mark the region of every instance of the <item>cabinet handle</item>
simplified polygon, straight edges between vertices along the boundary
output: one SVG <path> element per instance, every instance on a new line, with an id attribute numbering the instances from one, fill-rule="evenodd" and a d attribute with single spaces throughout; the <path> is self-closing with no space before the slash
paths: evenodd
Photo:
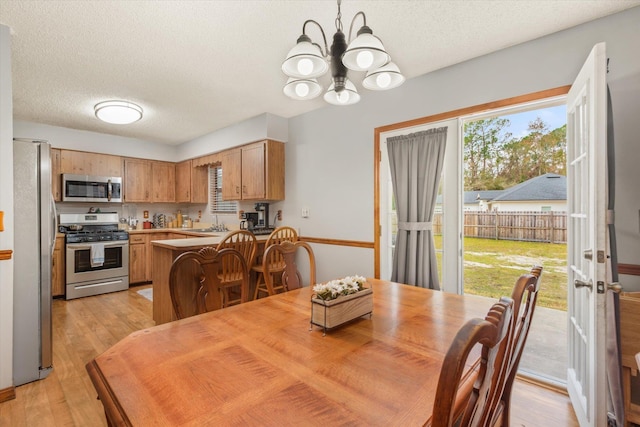
<path id="1" fill-rule="evenodd" d="M 244 185 L 242 186 L 243 190 L 243 194 L 246 194 L 247 193 L 246 186 Z"/>
<path id="2" fill-rule="evenodd" d="M 238 186 L 236 186 L 236 194 L 239 194 L 240 192 L 240 187 Z"/>

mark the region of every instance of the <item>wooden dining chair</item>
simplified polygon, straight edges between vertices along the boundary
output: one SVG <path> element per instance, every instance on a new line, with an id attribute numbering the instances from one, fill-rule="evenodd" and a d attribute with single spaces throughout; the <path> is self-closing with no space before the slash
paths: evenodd
<path id="1" fill-rule="evenodd" d="M 293 227 L 283 226 L 275 229 L 269 236 L 265 244 L 265 254 L 269 247 L 287 241 L 295 242 L 299 240 L 297 232 Z M 253 265 L 252 270 L 256 275 L 256 285 L 254 295 L 254 299 L 260 298 L 261 294 L 270 295 L 266 286 L 264 270 L 264 256 Z M 275 252 L 270 256 L 269 269 L 272 274 L 282 272 L 284 268 L 284 261 L 280 253 Z M 281 284 L 274 285 L 274 290 L 279 291 L 283 289 Z"/>
<path id="2" fill-rule="evenodd" d="M 237 304 L 241 302 L 241 285 L 245 275 L 250 273 L 245 270 L 255 262 L 255 258 L 257 247 L 257 242 L 254 234 L 246 230 L 238 230 L 227 233 L 217 246 L 218 250 L 229 248 L 234 249 L 241 253 L 245 260 L 244 264 L 240 263 L 236 258 L 230 257 L 223 259 L 219 273 L 220 279 L 223 289 L 223 307 Z"/>
<path id="3" fill-rule="evenodd" d="M 316 275 L 315 256 L 309 244 L 302 241 L 290 242 L 292 241 L 283 241 L 283 242 L 269 246 L 265 252 L 263 258 L 263 267 L 264 279 L 268 295 L 275 295 L 277 287 L 274 284 L 274 272 L 271 268 L 275 268 L 277 272 L 281 272 L 279 289 L 284 292 L 302 287 L 303 281 L 296 263 L 296 256 L 300 248 L 306 250 L 309 260 L 309 271 L 310 269 L 309 286 L 315 285 Z M 276 257 L 282 259 L 282 265 L 273 261 Z"/>
<path id="4" fill-rule="evenodd" d="M 507 372 L 507 376 L 503 391 L 501 395 L 499 404 L 496 408 L 496 412 L 493 416 L 493 425 L 499 425 L 506 427 L 510 425 L 510 401 L 512 389 L 528 335 L 536 305 L 540 283 L 540 277 L 542 273 L 543 267 L 534 265 L 529 274 L 522 275 L 517 280 L 511 296 L 514 302 L 514 308 L 513 312 L 514 322 L 512 345 Z"/>
<path id="5" fill-rule="evenodd" d="M 249 275 L 243 255 L 235 249 L 226 248 L 218 251 L 210 247 L 204 247 L 197 252 L 193 251 L 186 252 L 180 255 L 173 261 L 170 271 L 169 284 L 171 301 L 177 318 L 180 319 L 223 308 L 222 285 L 218 273 L 224 260 L 229 257 L 237 260 L 240 264 L 244 264 L 244 273 L 241 285 L 241 301 L 245 303 L 248 299 L 249 285 Z"/>
<path id="6" fill-rule="evenodd" d="M 428 425 L 432 427 L 469 426 L 489 426 L 497 401 L 494 397 L 501 394 L 504 378 L 504 367 L 508 362 L 508 354 L 513 323 L 513 300 L 508 297 L 503 297 L 493 305 L 484 319 L 477 318 L 469 320 L 457 333 L 445 357 L 438 381 L 431 421 Z M 467 360 L 476 344 L 482 344 L 480 363 L 475 381 L 471 391 L 462 387 L 469 377 L 463 378 L 463 374 L 467 369 Z"/>

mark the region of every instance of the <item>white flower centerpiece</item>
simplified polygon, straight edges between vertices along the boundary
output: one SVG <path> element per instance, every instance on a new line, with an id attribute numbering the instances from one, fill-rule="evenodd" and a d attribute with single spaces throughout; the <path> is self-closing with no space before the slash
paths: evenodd
<path id="1" fill-rule="evenodd" d="M 366 286 L 366 278 L 357 275 L 353 276 L 349 276 L 324 283 L 314 285 L 311 303 L 311 324 L 322 327 L 325 334 L 327 329 L 330 329 L 367 314 L 371 314 L 373 309 L 372 289 Z"/>

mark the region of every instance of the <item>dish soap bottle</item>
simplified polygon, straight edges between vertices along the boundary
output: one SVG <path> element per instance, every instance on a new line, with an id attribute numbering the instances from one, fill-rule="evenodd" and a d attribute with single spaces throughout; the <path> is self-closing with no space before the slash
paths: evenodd
<path id="1" fill-rule="evenodd" d="M 177 220 L 177 227 L 180 228 L 182 227 L 183 223 L 183 218 L 180 210 L 179 209 L 176 216 Z"/>

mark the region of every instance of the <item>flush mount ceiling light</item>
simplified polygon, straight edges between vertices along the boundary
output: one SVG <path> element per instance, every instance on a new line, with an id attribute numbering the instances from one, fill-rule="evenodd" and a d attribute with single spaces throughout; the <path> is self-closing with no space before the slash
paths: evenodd
<path id="1" fill-rule="evenodd" d="M 137 121 L 142 118 L 143 111 L 141 107 L 133 103 L 127 101 L 114 100 L 97 103 L 94 108 L 95 114 L 97 118 L 105 122 L 115 124 L 129 124 Z"/>
<path id="2" fill-rule="evenodd" d="M 386 51 L 380 39 L 373 35 L 372 31 L 366 24 L 366 16 L 361 10 L 352 19 L 349 34 L 350 41 L 355 19 L 361 15 L 364 25 L 358 30 L 356 38 L 348 44 L 342 29 L 341 0 L 337 0 L 338 12 L 335 22 L 336 32 L 333 37 L 333 43 L 329 50 L 324 30 L 315 20 L 304 21 L 302 33 L 295 46 L 291 49 L 282 65 L 282 70 L 289 78 L 283 90 L 285 95 L 297 100 L 306 100 L 316 98 L 322 91 L 322 86 L 315 80 L 331 68 L 332 81 L 324 97 L 325 101 L 337 105 L 350 105 L 358 102 L 360 97 L 355 86 L 347 77 L 348 70 L 359 71 L 366 71 L 366 76 L 363 82 L 365 88 L 373 90 L 387 90 L 397 87 L 403 83 L 405 79 Z M 324 43 L 324 51 L 321 45 L 314 43 L 306 33 L 307 23 L 313 23 L 319 27 Z"/>

